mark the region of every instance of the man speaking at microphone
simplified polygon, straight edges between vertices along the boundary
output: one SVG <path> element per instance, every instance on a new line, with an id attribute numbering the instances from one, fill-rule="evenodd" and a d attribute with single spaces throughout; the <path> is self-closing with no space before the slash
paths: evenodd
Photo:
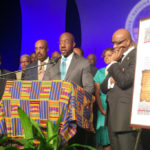
<path id="1" fill-rule="evenodd" d="M 114 33 L 112 37 L 112 41 L 114 49 L 114 52 L 112 56 L 112 61 L 107 67 L 108 74 L 106 78 L 102 84 L 101 85 L 101 89 L 103 93 L 107 94 L 108 109 L 107 116 L 108 129 L 109 133 L 111 148 L 113 150 L 133 150 L 136 140 L 137 132 L 130 127 L 130 115 L 132 98 L 133 86 L 135 68 L 135 64 L 136 48 L 133 46 L 135 45 L 131 38 L 131 36 L 129 32 L 125 29 L 119 29 Z"/>
<path id="2" fill-rule="evenodd" d="M 78 85 L 80 86 L 89 93 L 92 94 L 94 91 L 93 78 L 90 69 L 90 65 L 86 59 L 77 55 L 73 52 L 73 49 L 75 46 L 74 36 L 70 33 L 69 32 L 65 32 L 60 36 L 59 43 L 59 47 L 61 54 L 61 59 L 60 59 L 55 63 L 57 64 L 48 65 L 48 67 L 44 77 L 44 80 L 70 80 L 74 82 Z"/>
<path id="3" fill-rule="evenodd" d="M 47 69 L 47 65 L 44 65 L 48 63 L 49 63 L 50 59 L 49 61 L 48 52 L 48 44 L 46 40 L 38 40 L 35 44 L 35 53 L 36 55 L 38 60 L 34 62 L 27 66 L 27 69 L 29 70 L 25 70 L 25 75 L 24 80 L 41 80 L 39 81 L 43 80 L 45 73 Z M 35 66 L 35 68 L 31 68 L 30 70 L 30 67 L 32 67 Z M 40 66 L 41 65 L 43 66 Z"/>

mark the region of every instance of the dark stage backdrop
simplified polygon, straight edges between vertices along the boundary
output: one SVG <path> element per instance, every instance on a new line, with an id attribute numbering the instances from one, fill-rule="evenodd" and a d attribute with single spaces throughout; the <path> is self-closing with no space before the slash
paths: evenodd
<path id="1" fill-rule="evenodd" d="M 59 37 L 63 32 L 68 31 L 74 34 L 76 39 L 77 45 L 81 47 L 84 51 L 84 55 L 86 58 L 88 54 L 92 53 L 96 54 L 98 59 L 97 66 L 99 69 L 105 65 L 101 56 L 103 50 L 108 47 L 112 47 L 111 42 L 111 38 L 114 31 L 120 28 L 127 28 L 131 32 L 132 36 L 135 41 L 137 40 L 138 27 L 138 23 L 139 19 L 143 17 L 150 16 L 150 0 L 113 0 L 109 1 L 105 0 L 43 0 L 21 0 L 19 3 L 19 0 L 0 0 L 3 1 L 3 5 L 0 5 L 0 13 L 1 17 L 0 28 L 2 34 L 0 34 L 1 42 L 0 53 L 3 58 L 3 66 L 8 69 L 13 70 L 17 69 L 19 64 L 19 56 L 23 54 L 31 54 L 34 50 L 34 45 L 36 41 L 40 39 L 44 39 L 48 41 L 49 45 L 49 56 L 54 51 L 59 50 L 58 43 Z"/>
<path id="2" fill-rule="evenodd" d="M 0 0 L 0 55 L 2 58 L 2 67 L 7 69 L 10 70 L 17 70 L 19 66 L 19 60 L 21 48 L 22 30 L 21 10 L 20 4 L 20 0 Z"/>

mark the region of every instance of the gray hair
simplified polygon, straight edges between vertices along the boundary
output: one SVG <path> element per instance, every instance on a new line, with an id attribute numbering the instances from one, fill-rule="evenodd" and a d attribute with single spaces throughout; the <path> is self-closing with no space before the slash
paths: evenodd
<path id="1" fill-rule="evenodd" d="M 25 54 L 21 56 L 20 59 L 24 57 L 26 57 L 30 60 L 28 61 L 31 61 L 31 57 L 27 54 Z"/>

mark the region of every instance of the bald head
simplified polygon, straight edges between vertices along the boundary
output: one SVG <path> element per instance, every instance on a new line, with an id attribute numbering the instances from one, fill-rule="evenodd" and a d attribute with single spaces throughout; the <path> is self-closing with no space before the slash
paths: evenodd
<path id="1" fill-rule="evenodd" d="M 51 58 L 56 58 L 60 57 L 60 53 L 58 51 L 54 51 L 52 54 Z"/>
<path id="2" fill-rule="evenodd" d="M 95 66 L 96 62 L 96 58 L 97 59 L 95 55 L 93 54 L 91 54 L 87 56 L 87 58 L 90 64 Z"/>
<path id="3" fill-rule="evenodd" d="M 75 48 L 73 49 L 74 53 L 75 53 L 79 56 L 83 56 L 83 50 L 80 48 Z"/>
<path id="4" fill-rule="evenodd" d="M 114 33 L 112 37 L 112 41 L 114 49 L 115 50 L 122 50 L 120 51 L 125 52 L 127 50 L 133 45 L 132 42 L 131 36 L 128 30 L 124 29 L 120 29 L 118 30 Z"/>
<path id="5" fill-rule="evenodd" d="M 48 56 L 48 44 L 46 40 L 38 40 L 35 44 L 35 51 L 38 61 L 39 59 L 42 63 Z"/>
<path id="6" fill-rule="evenodd" d="M 60 37 L 59 42 L 59 48 L 61 52 L 61 53 L 64 57 L 68 57 L 73 51 L 73 49 L 75 46 L 74 36 L 70 33 L 68 32 L 63 33 Z"/>

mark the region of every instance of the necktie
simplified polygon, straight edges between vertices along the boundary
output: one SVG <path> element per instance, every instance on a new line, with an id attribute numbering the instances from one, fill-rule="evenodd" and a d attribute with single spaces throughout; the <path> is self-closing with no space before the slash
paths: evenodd
<path id="1" fill-rule="evenodd" d="M 44 75 L 44 68 L 45 62 L 41 62 L 41 65 L 38 72 L 38 80 L 42 80 Z"/>
<path id="2" fill-rule="evenodd" d="M 61 80 L 64 80 L 66 75 L 66 62 L 67 58 L 64 57 L 62 60 L 60 71 L 61 73 Z"/>
<path id="3" fill-rule="evenodd" d="M 120 59 L 119 58 L 118 62 L 121 63 L 124 56 L 123 54 Z"/>

